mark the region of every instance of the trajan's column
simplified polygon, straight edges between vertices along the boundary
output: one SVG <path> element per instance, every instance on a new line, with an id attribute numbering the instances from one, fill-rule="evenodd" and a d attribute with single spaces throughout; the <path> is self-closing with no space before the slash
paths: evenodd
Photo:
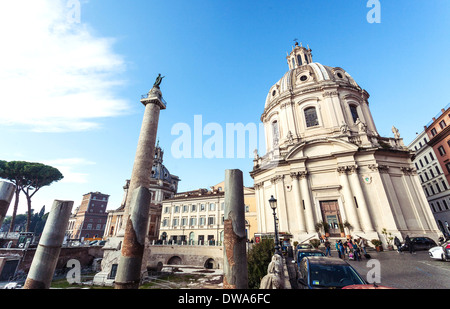
<path id="1" fill-rule="evenodd" d="M 126 220 L 130 213 L 130 204 L 132 196 L 131 192 L 140 187 L 145 187 L 149 189 L 153 162 L 160 110 L 162 109 L 166 109 L 166 102 L 164 101 L 160 87 L 163 78 L 160 73 L 153 87 L 148 93 L 148 94 L 141 99 L 141 103 L 145 106 L 145 110 L 133 167 L 128 192 L 124 213 L 124 219 Z M 119 235 L 123 235 L 125 227 L 124 223 Z"/>
<path id="2" fill-rule="evenodd" d="M 155 149 L 155 145 L 160 111 L 166 109 L 166 103 L 162 96 L 160 85 L 164 77 L 159 74 L 152 88 L 147 94 L 142 97 L 141 102 L 145 107 L 143 119 L 132 172 L 130 180 L 129 188 L 123 216 L 123 224 L 118 232 L 116 237 L 111 237 L 108 242 L 104 247 L 104 256 L 102 262 L 102 271 L 95 276 L 94 280 L 94 284 L 98 283 L 103 284 L 114 280 L 111 273 L 119 272 L 125 273 L 127 272 L 116 268 L 122 255 L 133 255 L 137 252 L 143 251 L 143 243 L 141 249 L 141 238 L 137 237 L 131 240 L 126 237 L 127 224 L 133 219 L 130 218 L 133 195 L 136 189 L 143 188 L 149 189 L 150 185 L 151 174 Z M 145 231 L 144 222 L 141 220 L 137 225 L 132 228 L 136 231 Z M 148 217 L 148 213 L 140 215 Z M 142 206 L 143 211 L 148 208 Z M 138 259 L 142 259 L 141 255 Z M 151 204 L 149 199 L 148 204 Z"/>

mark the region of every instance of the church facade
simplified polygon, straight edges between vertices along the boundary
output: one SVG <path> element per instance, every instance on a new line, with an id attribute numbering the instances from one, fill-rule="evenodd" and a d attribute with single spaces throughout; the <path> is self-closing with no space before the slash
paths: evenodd
<path id="1" fill-rule="evenodd" d="M 362 237 L 368 240 L 376 239 L 385 240 L 381 232 L 385 229 L 402 240 L 407 236 L 426 236 L 437 239 L 439 232 L 411 160 L 413 154 L 404 144 L 397 129 L 392 127 L 394 138 L 383 137 L 378 134 L 369 106 L 368 95 L 343 68 L 326 66 L 313 61 L 311 49 L 296 45 L 287 56 L 289 70 L 269 91 L 261 118 L 265 129 L 266 155 L 255 155 L 253 170 L 249 173 L 253 177 L 257 204 L 258 230 L 262 233 L 274 232 L 274 219 L 268 202 L 272 195 L 277 199 L 278 230 L 292 235 L 294 241 L 302 242 L 325 233 L 335 237 L 350 235 L 355 238 Z M 322 230 L 319 223 L 329 228 Z"/>

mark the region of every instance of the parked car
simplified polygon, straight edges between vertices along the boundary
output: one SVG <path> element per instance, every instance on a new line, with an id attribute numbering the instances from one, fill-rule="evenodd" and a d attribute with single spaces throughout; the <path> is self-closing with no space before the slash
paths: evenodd
<path id="1" fill-rule="evenodd" d="M 343 287 L 342 289 L 396 289 L 391 287 L 386 286 L 382 286 L 375 284 L 367 284 L 363 285 L 352 285 Z"/>
<path id="2" fill-rule="evenodd" d="M 302 259 L 299 264 L 298 275 L 298 280 L 300 288 L 309 289 L 340 289 L 346 286 L 353 285 L 365 285 L 367 283 L 359 273 L 350 265 L 345 261 L 338 258 L 324 257 L 310 256 Z"/>
<path id="3" fill-rule="evenodd" d="M 430 257 L 434 259 L 438 259 L 444 261 L 450 261 L 450 241 L 447 242 L 439 246 L 434 247 L 428 250 Z"/>
<path id="4" fill-rule="evenodd" d="M 433 247 L 437 246 L 436 242 L 430 238 L 426 237 L 413 237 L 412 236 L 411 241 L 412 242 L 414 247 L 413 247 L 415 251 L 426 250 L 428 250 Z M 409 247 L 407 244 L 403 244 L 400 248 L 400 251 L 409 251 Z"/>
<path id="5" fill-rule="evenodd" d="M 309 256 L 325 256 L 325 255 L 322 250 L 316 249 L 301 249 L 297 251 L 297 257 L 296 255 L 297 262 L 300 262 L 304 257 Z"/>
<path id="6" fill-rule="evenodd" d="M 298 244 L 296 248 L 297 250 L 302 249 L 313 249 L 313 246 L 310 244 Z"/>

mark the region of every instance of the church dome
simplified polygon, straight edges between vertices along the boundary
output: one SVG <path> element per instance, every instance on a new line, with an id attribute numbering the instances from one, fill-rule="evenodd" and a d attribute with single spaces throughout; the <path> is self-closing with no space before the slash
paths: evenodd
<path id="1" fill-rule="evenodd" d="M 312 61 L 311 49 L 302 47 L 296 43 L 295 47 L 287 57 L 287 61 L 289 66 L 289 71 L 275 84 L 271 88 L 266 98 L 265 107 L 266 108 L 282 99 L 286 96 L 293 94 L 291 93 L 306 91 L 313 88 L 313 89 L 317 90 L 317 86 L 335 84 L 345 86 L 351 86 L 361 90 L 359 86 L 350 75 L 343 69 L 339 67 L 332 67 L 323 65 Z"/>
<path id="2" fill-rule="evenodd" d="M 163 150 L 159 146 L 159 141 L 155 148 L 155 152 L 153 164 L 151 174 L 151 179 L 167 181 L 166 182 L 172 183 L 173 178 L 168 169 L 164 166 L 163 161 L 163 154 L 164 154 Z"/>
<path id="3" fill-rule="evenodd" d="M 153 165 L 151 174 L 151 178 L 154 179 L 166 181 L 172 183 L 172 178 L 170 173 L 166 167 L 162 164 L 161 163 L 157 163 Z"/>
<path id="4" fill-rule="evenodd" d="M 297 144 L 325 138 L 333 138 L 337 136 L 347 136 L 356 135 L 363 131 L 372 136 L 378 135 L 368 104 L 369 94 L 359 86 L 351 76 L 342 68 L 323 65 L 312 60 L 312 50 L 297 44 L 286 57 L 289 69 L 279 81 L 271 87 L 266 98 L 264 111 L 261 116 L 261 120 L 264 126 L 266 141 L 266 153 L 277 152 L 279 148 L 284 150 Z"/>

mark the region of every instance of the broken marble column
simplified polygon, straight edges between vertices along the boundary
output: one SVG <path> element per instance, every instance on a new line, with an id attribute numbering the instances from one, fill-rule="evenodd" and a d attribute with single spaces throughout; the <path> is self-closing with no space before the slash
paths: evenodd
<path id="1" fill-rule="evenodd" d="M 130 214 L 125 231 L 123 244 L 115 281 L 115 289 L 138 289 L 140 283 L 142 262 L 144 253 L 145 241 L 147 230 L 151 197 L 151 193 L 147 188 L 139 187 L 133 191 L 130 206 Z"/>
<path id="2" fill-rule="evenodd" d="M 65 201 L 55 200 L 53 204 L 45 225 L 40 241 L 35 253 L 26 281 L 23 289 L 49 289 L 53 278 L 54 273 L 58 260 L 67 227 L 72 210 L 74 201 Z"/>
<path id="3" fill-rule="evenodd" d="M 2 181 L 0 181 L 0 228 L 6 215 L 10 204 L 15 192 L 15 185 L 11 183 Z"/>
<path id="4" fill-rule="evenodd" d="M 224 224 L 224 270 L 223 285 L 224 289 L 248 289 L 248 273 L 246 249 L 245 216 L 245 211 L 243 187 L 243 176 L 242 171 L 235 169 L 233 170 L 226 170 L 225 175 L 225 201 Z"/>

